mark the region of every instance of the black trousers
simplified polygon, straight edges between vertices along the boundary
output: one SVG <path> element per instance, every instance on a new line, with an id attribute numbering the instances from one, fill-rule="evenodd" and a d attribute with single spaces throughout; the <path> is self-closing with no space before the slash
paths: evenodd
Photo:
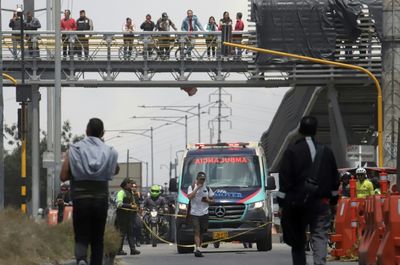
<path id="1" fill-rule="evenodd" d="M 326 264 L 328 236 L 328 231 L 330 223 L 330 210 L 329 204 L 324 203 L 320 200 L 319 200 L 305 208 L 285 207 L 284 206 L 281 220 L 281 224 L 283 231 L 283 238 L 285 242 L 293 248 L 291 249 L 293 265 L 306 265 L 306 255 L 305 251 L 306 241 L 306 230 L 308 226 L 310 227 L 311 243 L 313 246 L 313 256 L 315 265 L 322 265 Z"/>
<path id="2" fill-rule="evenodd" d="M 107 216 L 108 204 L 108 198 L 102 199 L 75 199 L 73 202 L 73 224 L 75 236 L 75 256 L 78 264 L 81 259 L 87 261 L 87 255 L 88 247 L 90 244 L 91 252 L 90 265 L 102 265 L 103 255 L 103 251 L 104 233 Z"/>
<path id="3" fill-rule="evenodd" d="M 122 239 L 121 240 L 120 247 L 120 251 L 122 251 L 125 237 L 127 237 L 129 246 L 131 251 L 136 249 L 135 248 L 135 226 L 137 215 L 136 213 L 131 213 L 128 211 L 121 210 L 117 210 L 117 214 L 116 225 L 117 229 L 120 231 Z"/>

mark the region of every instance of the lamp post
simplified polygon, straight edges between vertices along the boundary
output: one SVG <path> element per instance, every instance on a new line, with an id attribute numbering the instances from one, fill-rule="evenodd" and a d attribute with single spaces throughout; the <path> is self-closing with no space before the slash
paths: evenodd
<path id="1" fill-rule="evenodd" d="M 149 183 L 148 182 L 149 178 L 148 180 L 148 162 L 138 159 L 134 157 L 130 157 L 130 159 L 132 159 L 146 165 L 146 188 L 147 188 Z"/>
<path id="2" fill-rule="evenodd" d="M 154 142 L 153 131 L 154 131 L 153 127 L 150 127 L 150 129 L 139 129 L 125 130 L 121 130 L 120 133 L 128 134 L 132 134 L 141 136 L 146 137 L 150 139 L 151 147 L 151 183 L 153 186 L 154 180 Z M 127 164 L 129 161 L 129 150 L 128 148 L 127 157 Z M 149 134 L 145 134 L 149 132 L 151 133 Z M 146 183 L 146 186 L 148 186 L 148 183 Z"/>
<path id="3" fill-rule="evenodd" d="M 133 119 L 149 119 L 155 121 L 161 121 L 169 123 L 174 123 L 185 127 L 185 148 L 187 147 L 188 141 L 188 127 L 187 123 L 188 117 L 187 115 L 183 116 L 132 116 Z M 186 121 L 183 123 L 178 121 L 182 120 L 183 119 Z"/>

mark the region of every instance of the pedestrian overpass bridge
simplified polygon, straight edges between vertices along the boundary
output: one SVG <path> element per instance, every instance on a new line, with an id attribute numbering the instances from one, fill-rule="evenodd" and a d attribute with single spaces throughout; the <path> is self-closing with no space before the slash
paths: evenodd
<path id="1" fill-rule="evenodd" d="M 80 58 L 76 55 L 68 55 L 61 61 L 62 87 L 86 87 L 90 89 L 101 87 L 178 87 L 182 88 L 199 87 L 292 87 L 285 96 L 271 125 L 261 138 L 272 171 L 276 171 L 283 150 L 292 139 L 300 118 L 306 114 L 316 115 L 320 122 L 319 140 L 323 143 L 331 144 L 341 166 L 345 166 L 345 150 L 348 144 L 376 144 L 376 94 L 373 82 L 367 75 L 353 70 L 289 59 L 275 58 L 266 63 L 257 63 L 257 53 L 242 51 L 241 55 L 234 55 L 234 51 L 222 45 L 222 36 L 220 32 L 198 32 L 191 34 L 184 32 L 134 32 L 132 53 L 130 57 L 124 55 L 124 32 L 76 32 L 61 32 L 67 37 L 62 41 L 73 51 L 85 48 L 79 37 L 85 34 L 89 39 L 88 45 L 89 53 L 88 58 Z M 38 31 L 26 31 L 25 50 L 24 58 L 26 83 L 39 87 L 52 87 L 54 83 L 54 53 L 55 47 L 54 32 Z M 362 34 L 353 44 L 342 45 L 346 41 L 338 37 L 336 41 L 336 50 L 333 60 L 352 64 L 364 67 L 380 78 L 382 73 L 381 58 L 381 43 L 377 38 Z M 3 32 L 2 46 L 3 70 L 17 79 L 21 77 L 21 56 L 18 32 Z M 257 46 L 257 35 L 255 31 L 240 32 L 242 44 Z M 213 45 L 205 40 L 211 38 L 215 38 L 216 56 L 208 56 L 207 51 Z M 160 51 L 166 45 L 170 50 L 169 57 L 163 55 Z M 188 47 L 192 48 L 191 57 L 188 56 Z M 29 52 L 37 49 L 39 54 Z M 13 85 L 5 82 L 6 87 Z M 234 37 L 240 33 L 233 32 Z"/>

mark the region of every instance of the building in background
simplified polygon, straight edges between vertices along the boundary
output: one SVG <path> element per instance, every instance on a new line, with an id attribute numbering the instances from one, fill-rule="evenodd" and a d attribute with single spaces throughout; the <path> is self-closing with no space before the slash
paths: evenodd
<path id="1" fill-rule="evenodd" d="M 113 180 L 109 182 L 109 189 L 110 193 L 120 190 L 120 185 L 123 179 L 127 177 L 128 177 L 127 170 L 127 163 L 119 163 L 120 170 L 118 175 L 114 176 Z M 140 162 L 130 162 L 129 165 L 129 177 L 134 179 L 137 185 L 141 190 L 142 186 L 142 163 Z"/>

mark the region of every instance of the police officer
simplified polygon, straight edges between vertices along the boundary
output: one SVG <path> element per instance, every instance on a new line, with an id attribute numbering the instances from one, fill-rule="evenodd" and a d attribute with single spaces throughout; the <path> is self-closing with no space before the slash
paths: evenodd
<path id="1" fill-rule="evenodd" d="M 91 19 L 87 17 L 86 16 L 85 10 L 81 10 L 80 13 L 80 17 L 76 20 L 77 30 L 78 31 L 92 31 L 93 29 L 93 23 Z M 82 49 L 83 49 L 85 56 L 87 60 L 89 56 L 89 37 L 83 34 L 79 34 L 78 37 L 78 42 L 79 42 L 76 46 L 76 52 L 79 58 L 83 57 L 82 56 Z"/>
<path id="2" fill-rule="evenodd" d="M 284 241 L 292 247 L 292 260 L 294 265 L 306 265 L 306 259 L 305 250 L 306 226 L 310 225 L 311 238 L 313 249 L 314 264 L 319 265 L 326 264 L 328 236 L 328 230 L 330 226 L 331 215 L 338 200 L 339 176 L 334 156 L 332 152 L 329 148 L 316 143 L 315 138 L 318 123 L 316 118 L 311 116 L 307 116 L 301 119 L 299 131 L 302 137 L 295 144 L 288 147 L 283 156 L 279 176 L 280 189 L 277 195 L 281 214 L 281 221 Z M 308 190 L 302 187 L 307 187 L 306 182 L 312 175 L 317 185 L 312 194 L 312 200 L 303 200 L 304 205 L 297 199 Z M 312 171 L 314 174 L 310 175 Z"/>
<path id="3" fill-rule="evenodd" d="M 135 198 L 132 189 L 133 180 L 130 178 L 125 178 L 122 182 L 120 186 L 122 188 L 117 194 L 116 200 L 117 204 L 117 208 L 116 227 L 120 232 L 122 237 L 121 242 L 120 249 L 118 255 L 126 255 L 127 253 L 123 251 L 123 245 L 125 237 L 127 237 L 130 249 L 130 255 L 136 255 L 140 254 L 140 251 L 136 250 L 135 246 L 134 237 L 134 228 L 135 220 L 137 217 L 137 211 L 139 208 L 135 201 Z"/>

